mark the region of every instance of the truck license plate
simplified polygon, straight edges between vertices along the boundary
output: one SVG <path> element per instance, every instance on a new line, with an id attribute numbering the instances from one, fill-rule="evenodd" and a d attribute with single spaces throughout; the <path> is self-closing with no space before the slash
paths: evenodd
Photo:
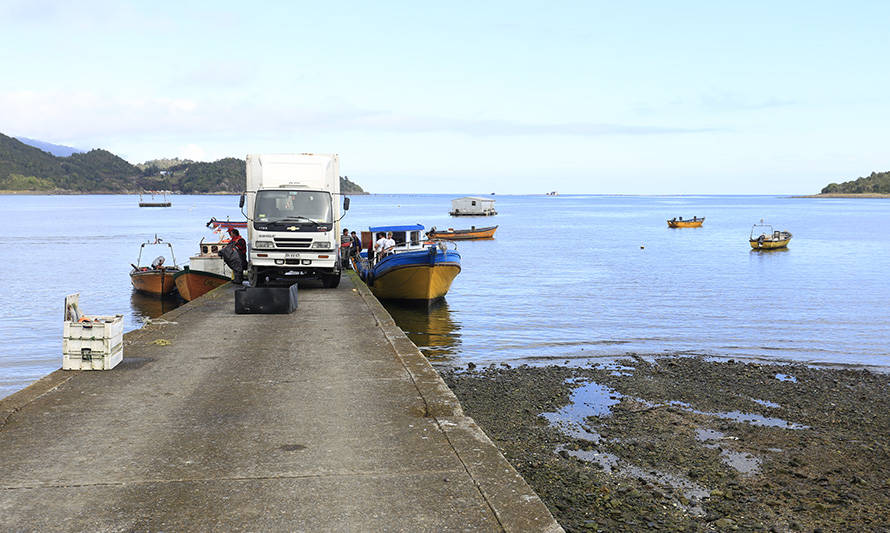
<path id="1" fill-rule="evenodd" d="M 300 257 L 300 253 L 292 252 L 287 252 L 289 253 L 285 253 L 285 258 L 288 259 L 299 259 Z"/>

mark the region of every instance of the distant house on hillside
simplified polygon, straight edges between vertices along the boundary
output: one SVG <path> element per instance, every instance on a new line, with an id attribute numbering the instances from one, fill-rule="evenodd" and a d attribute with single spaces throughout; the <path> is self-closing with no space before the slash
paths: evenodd
<path id="1" fill-rule="evenodd" d="M 494 206 L 495 200 L 490 198 L 476 197 L 465 197 L 452 200 L 452 209 L 449 215 L 456 216 L 492 216 L 497 214 Z"/>

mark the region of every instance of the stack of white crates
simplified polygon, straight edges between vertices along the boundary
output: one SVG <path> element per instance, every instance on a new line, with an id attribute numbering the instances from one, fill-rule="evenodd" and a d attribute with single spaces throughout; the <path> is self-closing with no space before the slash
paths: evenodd
<path id="1" fill-rule="evenodd" d="M 110 370 L 122 361 L 123 345 L 123 315 L 105 316 L 82 316 L 79 310 L 79 294 L 66 296 L 63 341 L 63 370 Z"/>

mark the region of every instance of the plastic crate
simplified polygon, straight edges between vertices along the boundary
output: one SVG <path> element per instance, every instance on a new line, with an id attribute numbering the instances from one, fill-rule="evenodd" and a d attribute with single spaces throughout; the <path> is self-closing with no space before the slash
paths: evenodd
<path id="1" fill-rule="evenodd" d="M 122 360 L 123 338 L 123 315 L 105 316 L 84 316 L 79 312 L 79 294 L 66 296 L 63 337 L 63 370 L 110 370 Z"/>
<path id="2" fill-rule="evenodd" d="M 122 344 L 123 328 L 123 315 L 90 317 L 90 321 L 77 322 L 65 321 L 63 337 L 63 354 L 80 354 L 85 349 L 95 352 L 107 354 L 113 353 Z"/>
<path id="3" fill-rule="evenodd" d="M 63 354 L 63 362 L 62 366 L 63 370 L 109 370 L 113 368 L 122 361 L 123 346 L 119 345 L 117 350 L 113 353 L 102 353 L 92 352 L 86 347 L 82 353 L 72 354 L 67 353 Z"/>

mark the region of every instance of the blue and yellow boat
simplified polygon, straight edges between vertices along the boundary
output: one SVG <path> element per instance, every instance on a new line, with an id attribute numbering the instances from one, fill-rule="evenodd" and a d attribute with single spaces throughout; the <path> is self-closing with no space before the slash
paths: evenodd
<path id="1" fill-rule="evenodd" d="M 368 232 L 362 232 L 363 251 L 353 259 L 353 265 L 356 271 L 377 298 L 391 300 L 412 300 L 431 301 L 445 296 L 455 278 L 461 271 L 461 257 L 455 249 L 449 249 L 446 243 L 423 241 L 422 236 L 424 225 L 414 225 L 370 227 Z M 391 232 L 395 245 L 392 250 L 381 257 L 374 257 L 374 243 Z"/>

